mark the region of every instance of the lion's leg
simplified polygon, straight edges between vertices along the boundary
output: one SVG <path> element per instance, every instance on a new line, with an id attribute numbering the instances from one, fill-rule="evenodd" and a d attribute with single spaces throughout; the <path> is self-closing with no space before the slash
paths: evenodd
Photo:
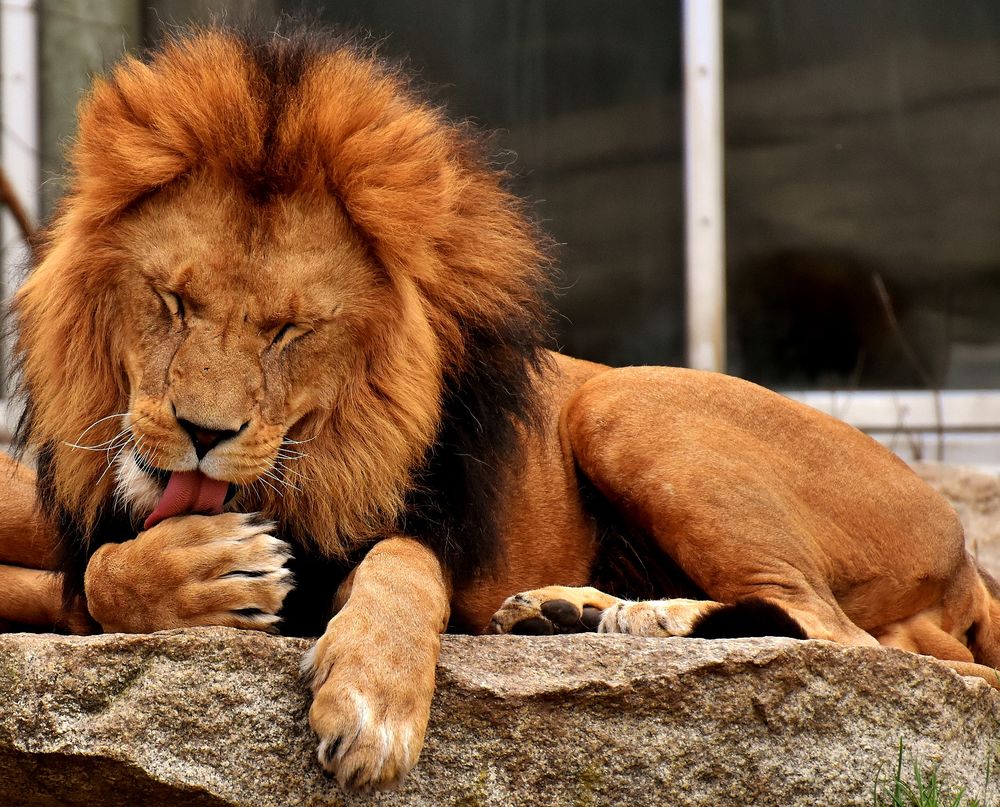
<path id="1" fill-rule="evenodd" d="M 943 660 L 950 660 L 973 663 L 974 657 L 969 647 L 942 627 L 939 620 L 934 613 L 923 612 L 910 618 L 892 623 L 876 633 L 876 637 L 881 645 L 926 655 L 930 655 Z"/>
<path id="2" fill-rule="evenodd" d="M 336 774 L 341 786 L 353 790 L 383 789 L 394 786 L 418 760 L 429 715 L 441 634 L 449 617 L 449 592 L 441 565 L 430 549 L 409 538 L 390 538 L 377 543 L 357 568 L 338 598 L 347 600 L 330 622 L 324 634 L 303 660 L 303 669 L 310 681 L 314 696 L 309 722 L 319 737 L 318 758 L 325 769 Z"/>
<path id="3" fill-rule="evenodd" d="M 61 575 L 49 571 L 4 565 L 0 566 L 0 630 L 63 631 L 81 635 L 95 632 L 95 626 L 88 614 L 83 601 L 79 599 L 70 609 L 64 606 Z"/>
<path id="4" fill-rule="evenodd" d="M 57 563 L 55 538 L 50 533 L 37 505 L 34 476 L 31 470 L 0 453 L 0 630 L 66 630 L 76 633 L 92 633 L 93 627 L 81 602 L 68 609 L 64 608 L 61 575 L 53 571 Z"/>
<path id="5" fill-rule="evenodd" d="M 994 596 L 998 585 L 977 567 L 971 557 L 967 557 L 962 569 L 955 574 L 941 599 L 932 606 L 903 619 L 893 621 L 872 631 L 882 645 L 938 658 L 960 673 L 980 677 L 1000 690 L 1000 651 L 996 636 L 1000 614 L 1000 604 Z"/>
<path id="6" fill-rule="evenodd" d="M 491 620 L 487 632 L 499 634 L 546 635 L 588 632 L 619 633 L 643 636 L 688 636 L 698 621 L 722 605 L 718 602 L 681 599 L 635 602 L 619 599 L 591 587 L 550 586 L 520 593 L 507 598 Z"/>
<path id="7" fill-rule="evenodd" d="M 800 505 L 779 473 L 769 474 L 769 462 L 787 474 L 784 464 L 799 462 L 794 446 L 771 446 L 729 419 L 738 420 L 740 412 L 713 412 L 714 399 L 697 400 L 704 377 L 651 368 L 609 371 L 582 387 L 564 410 L 563 424 L 579 468 L 611 502 L 644 529 L 712 600 L 730 605 L 747 600 L 770 602 L 785 611 L 807 636 L 856 645 L 877 646 L 876 639 L 850 620 L 831 591 L 829 561 L 817 545 L 812 528 L 802 517 Z M 761 418 L 782 418 L 780 403 L 776 412 L 762 412 Z M 683 383 L 691 383 L 690 391 L 673 389 Z"/>
<path id="8" fill-rule="evenodd" d="M 0 616 L 4 620 L 17 625 L 52 628 L 57 622 L 62 609 L 61 582 L 58 576 L 50 572 L 13 566 L 0 565 Z"/>
<path id="9" fill-rule="evenodd" d="M 500 634 L 549 635 L 592 631 L 650 637 L 727 638 L 745 636 L 786 636 L 805 639 L 805 633 L 785 610 L 767 601 L 753 598 L 729 605 L 714 601 L 679 598 L 635 602 L 618 599 L 591 587 L 575 588 L 552 586 L 521 593 L 508 598 L 490 621 L 489 632 Z"/>

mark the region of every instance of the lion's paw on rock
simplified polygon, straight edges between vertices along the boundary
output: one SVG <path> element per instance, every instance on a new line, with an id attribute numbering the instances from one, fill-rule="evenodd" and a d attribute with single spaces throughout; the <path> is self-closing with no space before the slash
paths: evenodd
<path id="1" fill-rule="evenodd" d="M 326 632 L 303 657 L 301 667 L 314 695 L 308 721 L 318 737 L 318 760 L 326 772 L 335 776 L 342 789 L 361 792 L 392 789 L 398 786 L 418 760 L 425 736 L 433 693 L 436 654 L 431 647 L 411 646 L 399 648 L 398 663 L 386 663 L 386 659 L 373 657 L 372 645 L 387 647 L 393 642 L 390 636 L 379 637 L 364 629 L 363 621 L 352 617 L 348 607 L 332 620 Z M 405 665 L 408 674 L 399 673 Z"/>
<path id="2" fill-rule="evenodd" d="M 603 611 L 618 600 L 595 589 L 587 587 L 577 588 L 558 586 L 551 586 L 519 593 L 507 598 L 491 619 L 487 632 L 499 634 L 548 635 L 597 631 Z"/>
<path id="3" fill-rule="evenodd" d="M 310 711 L 310 723 L 319 738 L 317 757 L 324 770 L 336 777 L 342 789 L 355 791 L 383 790 L 396 788 L 415 763 L 421 750 L 426 721 L 416 714 L 401 714 L 399 709 L 383 702 L 371 692 L 364 692 L 354 686 L 331 678 L 317 693 Z"/>

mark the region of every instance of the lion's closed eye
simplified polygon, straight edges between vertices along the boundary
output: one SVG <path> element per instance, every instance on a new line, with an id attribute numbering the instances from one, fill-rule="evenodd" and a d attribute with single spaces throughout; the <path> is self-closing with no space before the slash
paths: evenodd
<path id="1" fill-rule="evenodd" d="M 156 293 L 163 303 L 171 318 L 181 323 L 185 321 L 186 311 L 183 299 L 174 292 L 155 289 Z"/>
<path id="2" fill-rule="evenodd" d="M 312 332 L 311 328 L 293 323 L 287 323 L 277 329 L 271 341 L 271 347 L 280 351 L 296 340 L 307 335 Z"/>

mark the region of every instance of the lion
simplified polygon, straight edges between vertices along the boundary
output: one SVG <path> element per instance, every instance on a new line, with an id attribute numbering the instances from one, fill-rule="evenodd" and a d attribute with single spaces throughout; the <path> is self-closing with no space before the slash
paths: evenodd
<path id="1" fill-rule="evenodd" d="M 741 379 L 682 368 L 613 368 L 548 351 L 548 298 L 552 265 L 548 244 L 489 157 L 481 135 L 422 100 L 400 72 L 357 43 L 315 32 L 262 36 L 209 27 L 173 38 L 144 61 L 126 57 L 81 103 L 69 190 L 43 240 L 36 265 L 13 300 L 24 414 L 16 438 L 34 457 L 38 475 L 12 463 L 0 511 L 0 617 L 10 626 L 121 633 L 211 625 L 320 637 L 302 662 L 313 696 L 309 717 L 322 765 L 349 789 L 391 788 L 415 765 L 425 736 L 442 631 L 552 634 L 588 630 L 649 636 L 788 636 L 921 652 L 988 681 L 999 663 L 997 586 L 970 558 L 955 511 L 884 446 L 834 418 Z"/>

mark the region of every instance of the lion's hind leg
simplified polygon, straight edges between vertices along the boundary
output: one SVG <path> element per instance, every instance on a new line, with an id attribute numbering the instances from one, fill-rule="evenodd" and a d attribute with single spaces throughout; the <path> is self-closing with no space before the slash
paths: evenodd
<path id="1" fill-rule="evenodd" d="M 798 635 L 858 646 L 877 646 L 877 641 L 844 612 L 831 585 L 848 562 L 831 562 L 826 542 L 843 551 L 833 536 L 849 537 L 850 531 L 835 524 L 823 506 L 829 492 L 810 499 L 814 486 L 801 484 L 812 468 L 804 458 L 815 455 L 810 439 L 850 439 L 834 421 L 819 421 L 774 394 L 732 378 L 669 368 L 628 368 L 608 371 L 584 383 L 564 407 L 562 423 L 579 470 L 610 504 L 652 540 L 707 597 L 730 607 L 713 618 L 716 629 L 728 620 L 724 633 Z M 870 446 L 852 446 L 851 452 L 864 457 Z M 762 423 L 768 423 L 767 439 L 761 440 Z M 756 606 L 738 605 L 747 601 L 770 603 Z M 839 485 L 842 476 L 830 474 Z"/>
<path id="2" fill-rule="evenodd" d="M 881 645 L 933 657 L 960 674 L 981 678 L 996 689 L 1000 689 L 1000 642 L 997 635 L 997 627 L 1000 622 L 1000 603 L 996 596 L 1000 586 L 969 558 L 960 571 L 955 574 L 948 589 L 937 603 L 910 616 L 873 629 L 873 633 Z"/>
<path id="3" fill-rule="evenodd" d="M 966 644 L 943 627 L 941 623 L 940 608 L 933 608 L 890 624 L 873 633 L 881 645 L 946 660 L 965 662 L 974 662 L 974 654 Z"/>

